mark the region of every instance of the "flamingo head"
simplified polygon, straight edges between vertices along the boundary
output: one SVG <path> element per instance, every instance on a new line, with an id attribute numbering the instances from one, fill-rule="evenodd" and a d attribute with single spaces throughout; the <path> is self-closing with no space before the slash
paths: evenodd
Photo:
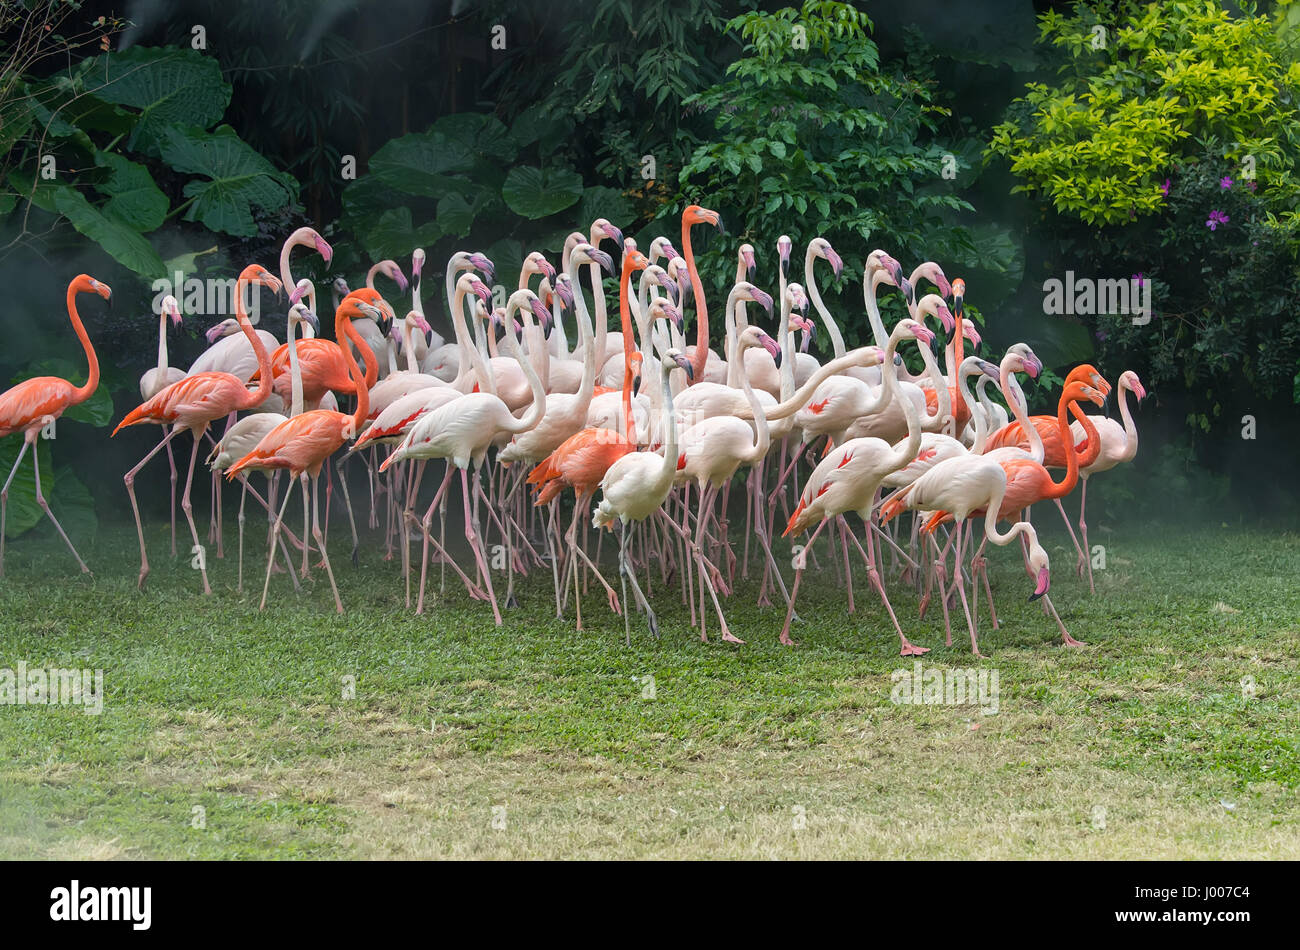
<path id="1" fill-rule="evenodd" d="M 744 301 L 757 302 L 770 315 L 773 308 L 773 301 L 770 295 L 749 282 L 742 281 L 738 286 L 739 290 L 738 299 Z"/>
<path id="2" fill-rule="evenodd" d="M 406 320 L 414 329 L 426 335 L 433 331 L 425 316 L 419 311 L 413 310 L 408 312 Z"/>
<path id="3" fill-rule="evenodd" d="M 386 335 L 395 317 L 393 309 L 375 289 L 362 288 L 348 294 L 341 302 L 336 316 L 345 316 L 351 319 L 368 317 L 375 320 L 381 331 Z"/>
<path id="4" fill-rule="evenodd" d="M 972 320 L 965 320 L 962 327 L 963 336 L 973 347 L 978 348 L 982 342 L 982 338 Z"/>
<path id="5" fill-rule="evenodd" d="M 107 300 L 111 300 L 111 289 L 109 285 L 84 273 L 73 279 L 71 286 L 78 292 L 93 292 Z"/>
<path id="6" fill-rule="evenodd" d="M 1066 385 L 1061 398 L 1068 401 L 1086 399 L 1099 406 L 1104 405 L 1105 397 L 1101 391 L 1085 383 L 1079 382 L 1074 382 Z"/>
<path id="7" fill-rule="evenodd" d="M 964 306 L 965 284 L 963 279 L 958 278 L 952 282 L 951 287 L 952 298 L 953 302 L 952 309 L 957 318 L 961 318 L 964 311 Z"/>
<path id="8" fill-rule="evenodd" d="M 575 246 L 570 256 L 571 267 L 581 263 L 595 264 L 612 276 L 614 272 L 612 257 L 608 254 L 599 250 L 592 245 L 584 242 Z"/>
<path id="9" fill-rule="evenodd" d="M 1029 551 L 1029 566 L 1036 580 L 1034 592 L 1027 598 L 1031 602 L 1040 598 L 1048 592 L 1050 585 L 1050 563 L 1046 550 L 1039 544 L 1035 532 L 1026 532 L 1030 540 Z"/>
<path id="10" fill-rule="evenodd" d="M 804 336 L 800 346 L 800 352 L 807 353 L 811 344 L 816 341 L 816 325 L 814 321 L 806 318 L 796 318 L 797 324 L 795 328 L 804 331 Z"/>
<path id="11" fill-rule="evenodd" d="M 294 325 L 305 323 L 311 326 L 316 333 L 319 334 L 319 319 L 317 315 L 305 305 L 299 302 L 295 302 L 291 305 L 289 313 L 290 319 Z"/>
<path id="12" fill-rule="evenodd" d="M 668 319 L 680 332 L 683 327 L 683 318 L 680 310 L 667 299 L 662 297 L 656 297 L 651 303 L 649 309 L 651 320 Z"/>
<path id="13" fill-rule="evenodd" d="M 801 285 L 797 283 L 791 283 L 787 286 L 786 295 L 786 301 L 792 312 L 796 311 L 802 314 L 806 314 L 809 304 L 809 300 L 806 293 Z"/>
<path id="14" fill-rule="evenodd" d="M 541 274 L 549 280 L 554 281 L 556 273 L 555 269 L 541 252 L 533 251 L 526 257 L 524 270 L 530 273 Z"/>
<path id="15" fill-rule="evenodd" d="M 927 294 L 918 302 L 917 309 L 920 316 L 934 316 L 939 320 L 945 333 L 951 333 L 955 327 L 955 319 L 942 298 L 936 294 Z"/>
<path id="16" fill-rule="evenodd" d="M 643 270 L 649 266 L 649 259 L 637 249 L 635 243 L 629 239 L 626 244 L 623 256 L 622 263 L 625 270 L 636 271 Z"/>
<path id="17" fill-rule="evenodd" d="M 690 205 L 683 211 L 683 225 L 688 228 L 693 225 L 701 223 L 711 224 L 721 232 L 725 234 L 725 230 L 721 217 L 718 212 L 695 205 Z"/>
<path id="18" fill-rule="evenodd" d="M 922 323 L 909 319 L 905 319 L 898 324 L 905 328 L 908 334 L 922 344 L 927 346 L 932 345 L 936 337 L 934 333 Z"/>
<path id="19" fill-rule="evenodd" d="M 574 306 L 574 292 L 571 279 L 568 274 L 559 274 L 556 278 L 554 291 L 561 301 L 561 306 L 564 311 L 572 310 Z"/>
<path id="20" fill-rule="evenodd" d="M 662 235 L 653 239 L 650 246 L 649 255 L 654 261 L 663 256 L 664 260 L 670 261 L 679 255 L 672 246 L 668 238 Z"/>
<path id="21" fill-rule="evenodd" d="M 309 229 L 310 233 L 309 237 L 317 252 L 325 262 L 327 266 L 331 264 L 333 255 L 333 250 L 330 244 L 315 230 Z"/>
<path id="22" fill-rule="evenodd" d="M 788 267 L 792 248 L 792 242 L 789 236 L 783 234 L 778 238 L 777 245 L 779 260 L 783 274 Z"/>
<path id="23" fill-rule="evenodd" d="M 314 286 L 309 278 L 301 278 L 295 286 L 288 299 L 291 307 L 310 293 Z"/>
<path id="24" fill-rule="evenodd" d="M 417 247 L 412 254 L 412 276 L 415 281 L 420 278 L 426 254 L 423 248 Z"/>
<path id="25" fill-rule="evenodd" d="M 624 245 L 624 237 L 622 231 L 604 218 L 598 218 L 593 223 L 591 229 L 592 243 L 597 244 L 603 239 L 611 240 L 620 247 Z"/>
<path id="26" fill-rule="evenodd" d="M 495 272 L 495 267 L 492 261 L 485 255 L 480 252 L 475 252 L 468 255 L 467 260 L 472 267 L 482 272 L 486 279 L 490 281 L 494 278 Z"/>
<path id="27" fill-rule="evenodd" d="M 1069 373 L 1066 378 L 1066 384 L 1077 380 L 1085 382 L 1097 389 L 1105 396 L 1109 396 L 1112 386 L 1092 364 L 1081 364 Z"/>
<path id="28" fill-rule="evenodd" d="M 409 282 L 402 271 L 399 265 L 390 258 L 381 262 L 381 271 L 398 285 L 400 292 L 405 293 L 409 287 Z"/>
<path id="29" fill-rule="evenodd" d="M 349 286 L 344 278 L 340 276 L 334 279 L 331 283 L 332 290 L 342 298 L 347 296 L 351 291 Z"/>
<path id="30" fill-rule="evenodd" d="M 281 281 L 262 266 L 257 264 L 250 264 L 241 271 L 240 277 L 244 282 L 264 286 L 278 294 L 282 288 Z"/>
<path id="31" fill-rule="evenodd" d="M 1122 372 L 1119 382 L 1121 389 L 1126 388 L 1132 391 L 1140 402 L 1146 398 L 1148 393 L 1135 372 L 1131 371 Z"/>
<path id="32" fill-rule="evenodd" d="M 688 381 L 693 381 L 694 375 L 692 364 L 685 354 L 679 348 L 669 347 L 663 354 L 663 365 L 670 371 L 675 368 L 679 368 L 685 371 Z"/>
<path id="33" fill-rule="evenodd" d="M 909 307 L 915 303 L 915 291 L 912 285 L 908 279 L 904 278 L 896 284 L 904 295 Z"/>
<path id="34" fill-rule="evenodd" d="M 743 265 L 748 276 L 752 278 L 756 269 L 755 254 L 752 244 L 745 243 L 740 246 L 738 253 L 740 261 Z"/>
<path id="35" fill-rule="evenodd" d="M 239 329 L 238 322 L 232 318 L 228 318 L 208 329 L 205 333 L 205 338 L 209 345 L 213 344 L 219 339 L 235 332 Z"/>
<path id="36" fill-rule="evenodd" d="M 936 262 L 926 261 L 917 267 L 913 277 L 918 278 L 924 277 L 937 287 L 941 296 L 945 299 L 951 297 L 952 287 L 942 269 Z"/>
<path id="37" fill-rule="evenodd" d="M 641 374 L 643 366 L 643 356 L 640 351 L 633 350 L 628 358 L 628 366 L 632 375 L 632 391 L 634 395 L 639 391 L 641 383 Z"/>
<path id="38" fill-rule="evenodd" d="M 179 326 L 182 321 L 182 315 L 177 301 L 173 295 L 166 295 L 161 302 L 161 306 L 162 312 L 167 314 L 171 319 L 174 326 Z"/>
<path id="39" fill-rule="evenodd" d="M 865 275 L 870 275 L 877 271 L 883 271 L 887 276 L 888 282 L 895 286 L 900 286 L 903 280 L 902 268 L 898 261 L 882 249 L 876 249 L 868 254 L 865 270 Z"/>
<path id="40" fill-rule="evenodd" d="M 833 275 L 838 279 L 843 270 L 843 261 L 839 254 L 834 250 L 829 241 L 818 237 L 814 242 L 814 253 L 828 261 L 832 267 Z"/>

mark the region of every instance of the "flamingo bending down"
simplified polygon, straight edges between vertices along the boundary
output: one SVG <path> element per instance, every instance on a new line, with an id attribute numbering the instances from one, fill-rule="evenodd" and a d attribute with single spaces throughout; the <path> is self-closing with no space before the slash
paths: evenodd
<path id="1" fill-rule="evenodd" d="M 66 305 L 69 317 L 88 361 L 88 377 L 86 383 L 79 387 L 60 377 L 48 376 L 34 377 L 19 383 L 0 395 L 0 438 L 22 430 L 24 441 L 13 467 L 0 492 L 0 578 L 4 572 L 4 538 L 8 491 L 26 452 L 34 443 L 42 429 L 54 422 L 70 407 L 85 402 L 97 389 L 100 375 L 97 357 L 77 310 L 75 299 L 79 293 L 95 293 L 107 300 L 112 296 L 110 286 L 82 273 L 70 282 L 66 295 Z M 76 559 L 83 573 L 91 573 L 50 508 L 41 488 L 38 453 L 33 449 L 36 495 L 39 507 L 54 525 Z"/>
<path id="2" fill-rule="evenodd" d="M 199 565 L 205 594 L 211 593 L 206 571 L 206 563 L 193 518 L 190 496 L 200 439 L 211 423 L 232 413 L 259 405 L 271 390 L 270 357 L 250 321 L 243 302 L 245 284 L 266 286 L 276 293 L 281 289 L 280 281 L 259 265 L 251 264 L 242 271 L 236 286 L 236 319 L 257 356 L 261 377 L 258 388 L 251 392 L 239 377 L 223 372 L 206 372 L 190 375 L 168 386 L 127 414 L 114 430 L 114 436 L 123 428 L 143 423 L 170 426 L 170 432 L 123 477 L 137 525 L 141 557 L 138 587 L 143 589 L 149 570 L 143 527 L 134 490 L 134 478 L 151 458 L 182 430 L 190 431 L 195 440 L 181 505 L 190 527 L 195 553 L 199 554 Z"/>
<path id="3" fill-rule="evenodd" d="M 308 475 L 311 481 L 312 505 L 312 537 L 321 553 L 338 612 L 343 610 L 329 560 L 319 515 L 319 474 L 326 460 L 357 432 L 364 422 L 368 409 L 368 393 L 351 346 L 367 350 L 365 342 L 350 324 L 353 318 L 383 319 L 389 308 L 377 291 L 365 287 L 345 296 L 336 312 L 335 333 L 357 392 L 357 410 L 350 415 L 331 410 L 319 409 L 298 414 L 277 425 L 249 452 L 228 468 L 225 476 L 231 480 L 245 470 L 289 469 L 290 480 L 273 527 L 264 589 L 259 611 L 265 607 L 276 546 L 294 481 L 301 478 L 303 491 L 308 492 Z"/>

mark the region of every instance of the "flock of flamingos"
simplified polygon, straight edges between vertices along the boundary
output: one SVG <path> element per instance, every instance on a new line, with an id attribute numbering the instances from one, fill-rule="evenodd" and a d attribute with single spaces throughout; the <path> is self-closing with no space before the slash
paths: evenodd
<path id="1" fill-rule="evenodd" d="M 748 577 L 751 547 L 762 576 L 757 603 L 779 595 L 787 610 L 780 641 L 788 644 L 801 579 L 823 530 L 831 535 L 829 558 L 854 611 L 852 548 L 861 558 L 907 656 L 927 652 L 907 639 L 885 592 L 886 563 L 919 592 L 922 617 L 936 585 L 950 645 L 949 611 L 960 602 L 976 655 L 980 587 L 997 626 L 984 549 L 1018 540 L 1033 590 L 1069 645 L 1076 645 L 1050 601 L 1050 562 L 1029 519 L 1030 506 L 1052 500 L 1076 541 L 1078 574 L 1093 585 L 1084 512 L 1088 477 L 1135 457 L 1138 439 L 1127 397 L 1146 393 L 1133 371 L 1118 377 L 1121 422 L 1082 411 L 1081 403 L 1103 404 L 1112 387 L 1092 365 L 1079 366 L 1067 375 L 1055 416 L 1028 416 L 1016 373 L 1037 377 L 1043 366 L 1027 344 L 1014 344 L 997 363 L 964 352 L 981 344 L 973 323 L 963 317 L 964 283 L 927 261 L 906 277 L 898 261 L 880 249 L 867 255 L 862 291 L 875 344 L 850 350 L 817 289 L 813 266 L 821 258 L 838 278 L 843 261 L 824 238 L 807 245 L 803 285 L 789 280 L 791 240 L 780 237 L 777 299 L 754 284 L 755 249 L 740 247 L 734 284 L 721 310 L 708 308 L 690 242 L 694 225 L 722 226 L 717 213 L 692 204 L 682 215 L 680 253 L 661 236 L 643 253 L 605 218 L 568 237 L 558 271 L 541 253 L 528 253 L 505 307 L 493 307 L 494 264 L 480 253 L 456 252 L 446 266 L 445 293 L 454 340 L 445 343 L 427 322 L 420 293 L 424 250 L 414 250 L 410 281 L 394 261 L 376 263 L 361 290 L 332 281 L 335 343 L 318 337 L 317 288 L 289 272 L 293 247 L 311 248 L 329 264 L 333 250 L 315 230 L 301 227 L 282 246 L 278 278 L 254 263 L 240 274 L 234 316 L 207 331 L 210 346 L 187 372 L 167 365 L 167 320 L 182 321 L 175 298 L 161 301 L 157 365 L 140 379 L 142 402 L 116 426 L 160 425 L 163 436 L 124 477 L 138 529 L 143 589 L 150 562 L 133 480 L 165 448 L 171 464 L 172 553 L 175 557 L 176 436 L 187 431 L 193 440 L 182 500 L 205 593 L 211 590 L 190 499 L 200 448 L 210 444 L 213 510 L 208 540 L 221 547 L 220 479 L 239 480 L 239 588 L 243 586 L 244 506 L 250 493 L 269 515 L 263 609 L 273 573 L 286 572 L 297 590 L 315 549 L 343 612 L 325 542 L 334 481 L 341 487 L 357 564 L 357 530 L 343 466 L 365 467 L 371 528 L 383 528 L 387 561 L 400 552 L 408 608 L 412 599 L 412 542 L 423 546 L 415 610 L 423 612 L 431 558 L 445 591 L 447 567 L 501 624 L 501 602 L 513 607 L 515 576 L 550 564 L 558 617 L 572 595 L 579 630 L 582 592 L 595 580 L 630 632 L 628 587 L 653 636 L 659 627 L 647 590 L 678 587 L 703 640 L 710 604 L 723 640 L 742 643 L 728 628 L 721 599 L 734 591 L 737 564 Z M 0 395 L 0 436 L 21 432 L 25 440 L 2 496 L 43 427 L 96 391 L 98 361 L 75 305 L 78 294 L 111 295 L 107 284 L 82 274 L 67 287 L 67 311 L 90 365 L 84 386 L 54 376 L 29 379 Z M 289 296 L 285 344 L 253 324 L 244 299 L 257 285 Z M 458 470 L 465 535 L 474 563 L 462 566 L 446 547 L 447 505 Z M 601 573 L 601 529 L 617 526 L 620 596 Z M 899 291 L 910 315 L 888 330 L 876 303 L 881 286 Z M 794 550 L 790 588 L 771 546 L 778 511 Z M 403 319 L 373 285 L 381 275 L 413 298 Z M 602 271 L 619 278 L 619 330 L 610 330 Z M 1080 543 L 1060 502 L 1081 480 Z M 441 479 L 426 507 L 418 500 L 427 464 L 442 461 Z M 301 483 L 302 536 L 285 522 L 294 484 Z M 735 549 L 733 491 L 744 498 L 743 552 Z M 87 571 L 42 494 L 35 451 L 37 501 Z M 818 320 L 830 342 L 824 363 L 811 356 Z M 938 365 L 930 319 L 947 335 L 944 368 Z M 925 368 L 913 376 L 898 348 L 915 347 Z M 722 316 L 725 352 L 709 349 L 710 327 Z M 576 498 L 566 530 L 557 500 L 568 488 Z M 687 345 L 683 321 L 693 302 L 696 341 Z M 492 570 L 505 573 L 505 594 L 497 596 Z M 248 479 L 254 472 L 266 476 L 265 495 Z M 860 536 L 845 517 L 852 513 L 863 522 Z M 3 517 L 0 513 L 0 575 L 3 571 Z M 938 292 L 917 296 L 923 279 Z M 910 531 L 897 516 L 912 511 Z M 619 258 L 599 249 L 608 240 Z"/>

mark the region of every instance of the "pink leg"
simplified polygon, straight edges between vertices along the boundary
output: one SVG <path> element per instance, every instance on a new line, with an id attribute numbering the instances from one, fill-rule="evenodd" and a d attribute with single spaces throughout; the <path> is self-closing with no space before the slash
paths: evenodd
<path id="1" fill-rule="evenodd" d="M 190 496 L 200 442 L 201 434 L 196 434 L 192 449 L 189 469 L 181 506 L 189 524 L 193 543 L 195 547 L 201 549 L 196 527 L 193 517 Z M 203 593 L 209 596 L 212 592 L 206 573 L 206 558 L 200 558 L 200 571 L 203 584 Z"/>
<path id="2" fill-rule="evenodd" d="M 33 440 L 32 434 L 28 433 L 25 437 L 13 467 L 0 493 L 0 577 L 4 577 L 4 562 L 5 530 L 7 511 L 7 503 L 9 488 L 24 457 Z"/>
<path id="3" fill-rule="evenodd" d="M 343 615 L 344 611 L 328 557 L 327 546 L 321 528 L 319 513 L 319 473 L 312 478 L 313 537 L 316 542 L 321 553 L 327 575 L 329 579 L 336 604 L 336 612 Z"/>
<path id="4" fill-rule="evenodd" d="M 268 563 L 264 583 L 264 589 L 258 610 L 265 610 L 269 589 L 269 584 L 275 557 L 275 552 L 286 509 L 288 505 L 296 479 L 291 474 L 287 484 L 284 496 L 273 525 L 269 547 Z M 289 569 L 292 574 L 292 566 L 290 565 Z"/>
<path id="5" fill-rule="evenodd" d="M 782 644 L 793 646 L 794 642 L 789 635 L 790 624 L 795 614 L 795 604 L 799 587 L 809 551 L 816 539 L 827 522 L 823 520 L 817 527 L 801 551 L 796 564 L 795 582 L 791 591 L 786 618 L 779 639 Z"/>
<path id="6" fill-rule="evenodd" d="M 174 457 L 173 445 L 168 444 L 167 449 L 170 471 L 170 521 L 171 543 L 171 555 L 173 559 L 177 556 L 176 541 L 176 491 L 178 475 Z"/>
<path id="7" fill-rule="evenodd" d="M 170 442 L 181 429 L 173 427 L 163 438 L 137 465 L 127 472 L 124 478 L 124 484 L 128 492 L 136 522 L 141 556 L 141 566 L 138 581 L 138 588 L 143 590 L 150 569 L 148 564 L 146 548 L 141 519 L 133 485 L 135 477 L 148 461 Z"/>
<path id="8" fill-rule="evenodd" d="M 1095 594 L 1093 571 L 1091 564 L 1091 551 L 1088 541 L 1087 526 L 1085 517 L 1086 503 L 1086 496 L 1089 478 L 1082 478 L 1079 526 L 1082 538 L 1083 551 L 1089 584 L 1090 593 Z"/>
<path id="9" fill-rule="evenodd" d="M 503 623 L 493 588 L 488 564 L 481 543 L 476 519 L 471 514 L 471 506 L 468 469 L 462 469 L 463 500 L 466 516 L 466 536 L 472 548 L 492 605 L 495 622 L 498 627 Z M 476 480 L 482 468 L 476 467 Z"/>

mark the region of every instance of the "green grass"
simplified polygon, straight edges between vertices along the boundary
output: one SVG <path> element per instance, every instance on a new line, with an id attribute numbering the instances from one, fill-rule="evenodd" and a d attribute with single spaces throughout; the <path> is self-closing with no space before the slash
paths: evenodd
<path id="1" fill-rule="evenodd" d="M 1044 533 L 1056 566 L 1052 596 L 1083 650 L 1062 649 L 1051 620 L 1024 599 L 1029 587 L 1012 549 L 993 551 L 991 569 L 1004 625 L 997 633 L 980 624 L 987 660 L 973 660 L 962 629 L 945 649 L 938 611 L 918 621 L 915 594 L 894 584 L 894 603 L 910 639 L 934 648 L 926 664 L 998 670 L 1001 709 L 891 704 L 891 671 L 911 667 L 858 574 L 858 613 L 849 617 L 827 562 L 805 582 L 794 650 L 777 644 L 782 613 L 753 607 L 754 586 L 744 585 L 725 607 L 744 647 L 698 642 L 674 588 L 653 590 L 664 636 L 655 643 L 637 621 L 629 649 L 621 625 L 592 594 L 583 633 L 552 617 L 549 575 L 530 580 L 501 628 L 459 589 L 420 618 L 402 610 L 399 570 L 364 544 L 360 571 L 346 562 L 342 531 L 333 540 L 347 615 L 336 617 L 323 575 L 296 598 L 283 574 L 274 578 L 270 608 L 258 614 L 254 593 L 235 594 L 233 556 L 211 562 L 215 595 L 204 599 L 186 558 L 168 562 L 162 526 L 150 531 L 155 567 L 147 593 L 136 592 L 133 529 L 108 527 L 83 552 L 97 574 L 82 579 L 56 540 L 24 538 L 9 546 L 8 576 L 0 582 L 0 666 L 103 668 L 106 696 L 100 717 L 73 707 L 0 707 L 0 857 L 978 857 L 1300 857 L 1300 681 L 1300 538 L 1232 530 L 1093 532 L 1110 559 L 1094 598 L 1077 582 L 1057 524 Z M 656 699 L 641 698 L 645 675 L 655 676 Z M 259 593 L 261 573 L 255 557 L 245 567 Z M 356 677 L 356 698 L 342 698 L 346 676 Z M 1257 696 L 1243 697 L 1242 677 L 1256 680 Z M 193 828 L 196 805 L 206 812 L 206 828 Z M 504 828 L 492 827 L 495 806 L 504 806 Z"/>

